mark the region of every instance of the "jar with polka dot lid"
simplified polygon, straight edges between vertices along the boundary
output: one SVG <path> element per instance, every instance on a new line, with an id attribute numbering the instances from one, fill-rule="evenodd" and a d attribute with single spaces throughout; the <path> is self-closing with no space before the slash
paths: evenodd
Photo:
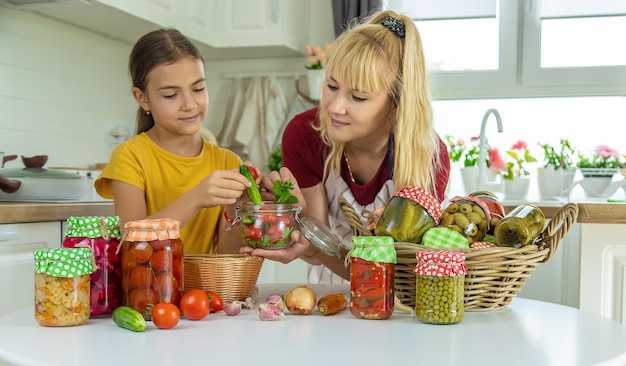
<path id="1" fill-rule="evenodd" d="M 72 326 L 84 324 L 90 316 L 90 275 L 95 267 L 92 249 L 87 248 L 46 248 L 33 251 L 34 261 L 35 300 L 34 313 L 35 319 L 41 326 L 60 327 Z"/>
<path id="2" fill-rule="evenodd" d="M 407 242 L 420 244 L 425 231 L 438 225 L 443 210 L 438 200 L 432 195 L 420 187 L 409 186 L 399 191 L 389 200 L 376 224 L 374 231 L 375 235 L 380 236 L 390 236 L 397 242 Z"/>
<path id="3" fill-rule="evenodd" d="M 454 324 L 462 321 L 464 316 L 464 281 L 467 270 L 465 263 L 465 253 L 442 250 L 416 252 L 417 264 L 414 270 L 416 277 L 416 296 L 415 317 L 423 322 L 433 324 Z"/>
<path id="4" fill-rule="evenodd" d="M 92 249 L 96 266 L 91 276 L 90 301 L 90 317 L 94 318 L 105 317 L 111 317 L 114 310 L 120 305 L 121 297 L 121 268 L 118 248 L 120 240 L 120 218 L 116 216 L 77 216 L 67 218 L 67 227 L 62 247 L 69 248 L 88 248 Z"/>

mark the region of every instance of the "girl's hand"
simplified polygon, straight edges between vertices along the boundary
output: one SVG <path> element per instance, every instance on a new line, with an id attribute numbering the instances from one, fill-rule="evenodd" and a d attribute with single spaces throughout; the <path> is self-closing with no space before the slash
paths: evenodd
<path id="1" fill-rule="evenodd" d="M 213 172 L 199 183 L 196 187 L 199 201 L 203 207 L 228 206 L 233 205 L 241 199 L 246 188 L 251 185 L 247 178 L 242 175 L 236 168 L 232 170 L 217 170 Z"/>

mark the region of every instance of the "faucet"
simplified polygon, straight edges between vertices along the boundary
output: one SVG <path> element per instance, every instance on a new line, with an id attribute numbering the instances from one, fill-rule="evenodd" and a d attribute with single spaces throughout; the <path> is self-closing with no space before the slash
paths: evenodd
<path id="1" fill-rule="evenodd" d="M 479 139 L 479 151 L 478 170 L 477 185 L 476 183 L 477 190 L 489 190 L 488 186 L 497 186 L 493 184 L 489 185 L 486 181 L 485 173 L 486 167 L 486 146 L 485 127 L 490 115 L 493 114 L 496 119 L 498 131 L 500 133 L 503 131 L 501 117 L 499 113 L 495 108 L 490 108 L 485 114 L 482 121 Z"/>

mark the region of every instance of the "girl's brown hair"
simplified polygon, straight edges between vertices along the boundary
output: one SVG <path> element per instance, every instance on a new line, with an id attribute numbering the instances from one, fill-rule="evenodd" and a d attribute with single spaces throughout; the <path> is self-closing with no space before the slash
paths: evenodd
<path id="1" fill-rule="evenodd" d="M 324 71 L 335 78 L 346 81 L 354 90 L 364 90 L 374 93 L 385 90 L 396 107 L 396 115 L 388 122 L 395 141 L 393 175 L 394 187 L 398 190 L 410 185 L 425 188 L 430 194 L 435 194 L 436 168 L 440 166 L 439 151 L 439 139 L 434 128 L 427 79 L 427 74 L 420 35 L 411 19 L 388 10 L 379 12 L 369 17 L 365 23 L 354 26 L 337 38 L 332 44 Z M 328 115 L 321 105 L 319 115 L 321 123 L 319 129 L 325 143 L 330 146 L 330 152 L 325 162 L 324 175 L 339 174 L 345 144 L 333 141 L 328 136 L 326 126 Z M 405 25 L 404 39 L 382 24 L 388 16 L 400 21 Z"/>
<path id="2" fill-rule="evenodd" d="M 147 77 L 150 71 L 159 66 L 171 64 L 187 56 L 191 56 L 204 62 L 202 55 L 195 45 L 185 36 L 175 29 L 160 29 L 146 34 L 140 38 L 134 46 L 131 52 L 129 62 L 129 70 L 133 86 L 138 88 L 144 92 L 148 82 Z M 136 135 L 145 132 L 154 126 L 154 118 L 139 106 L 137 113 L 136 120 Z"/>

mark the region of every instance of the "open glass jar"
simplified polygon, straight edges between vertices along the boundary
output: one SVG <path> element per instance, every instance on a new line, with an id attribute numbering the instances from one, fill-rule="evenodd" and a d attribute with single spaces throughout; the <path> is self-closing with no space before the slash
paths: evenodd
<path id="1" fill-rule="evenodd" d="M 240 228 L 242 243 L 247 246 L 254 248 L 267 249 L 282 249 L 288 247 L 292 244 L 291 234 L 295 230 L 300 230 L 306 239 L 318 249 L 327 255 L 332 256 L 339 255 L 340 240 L 328 227 L 318 220 L 312 217 L 299 218 L 302 206 L 295 204 L 284 204 L 265 201 L 260 204 L 249 202 L 244 203 L 242 207 L 235 207 L 236 217 L 227 229 L 229 232 L 236 224 L 241 223 Z"/>

